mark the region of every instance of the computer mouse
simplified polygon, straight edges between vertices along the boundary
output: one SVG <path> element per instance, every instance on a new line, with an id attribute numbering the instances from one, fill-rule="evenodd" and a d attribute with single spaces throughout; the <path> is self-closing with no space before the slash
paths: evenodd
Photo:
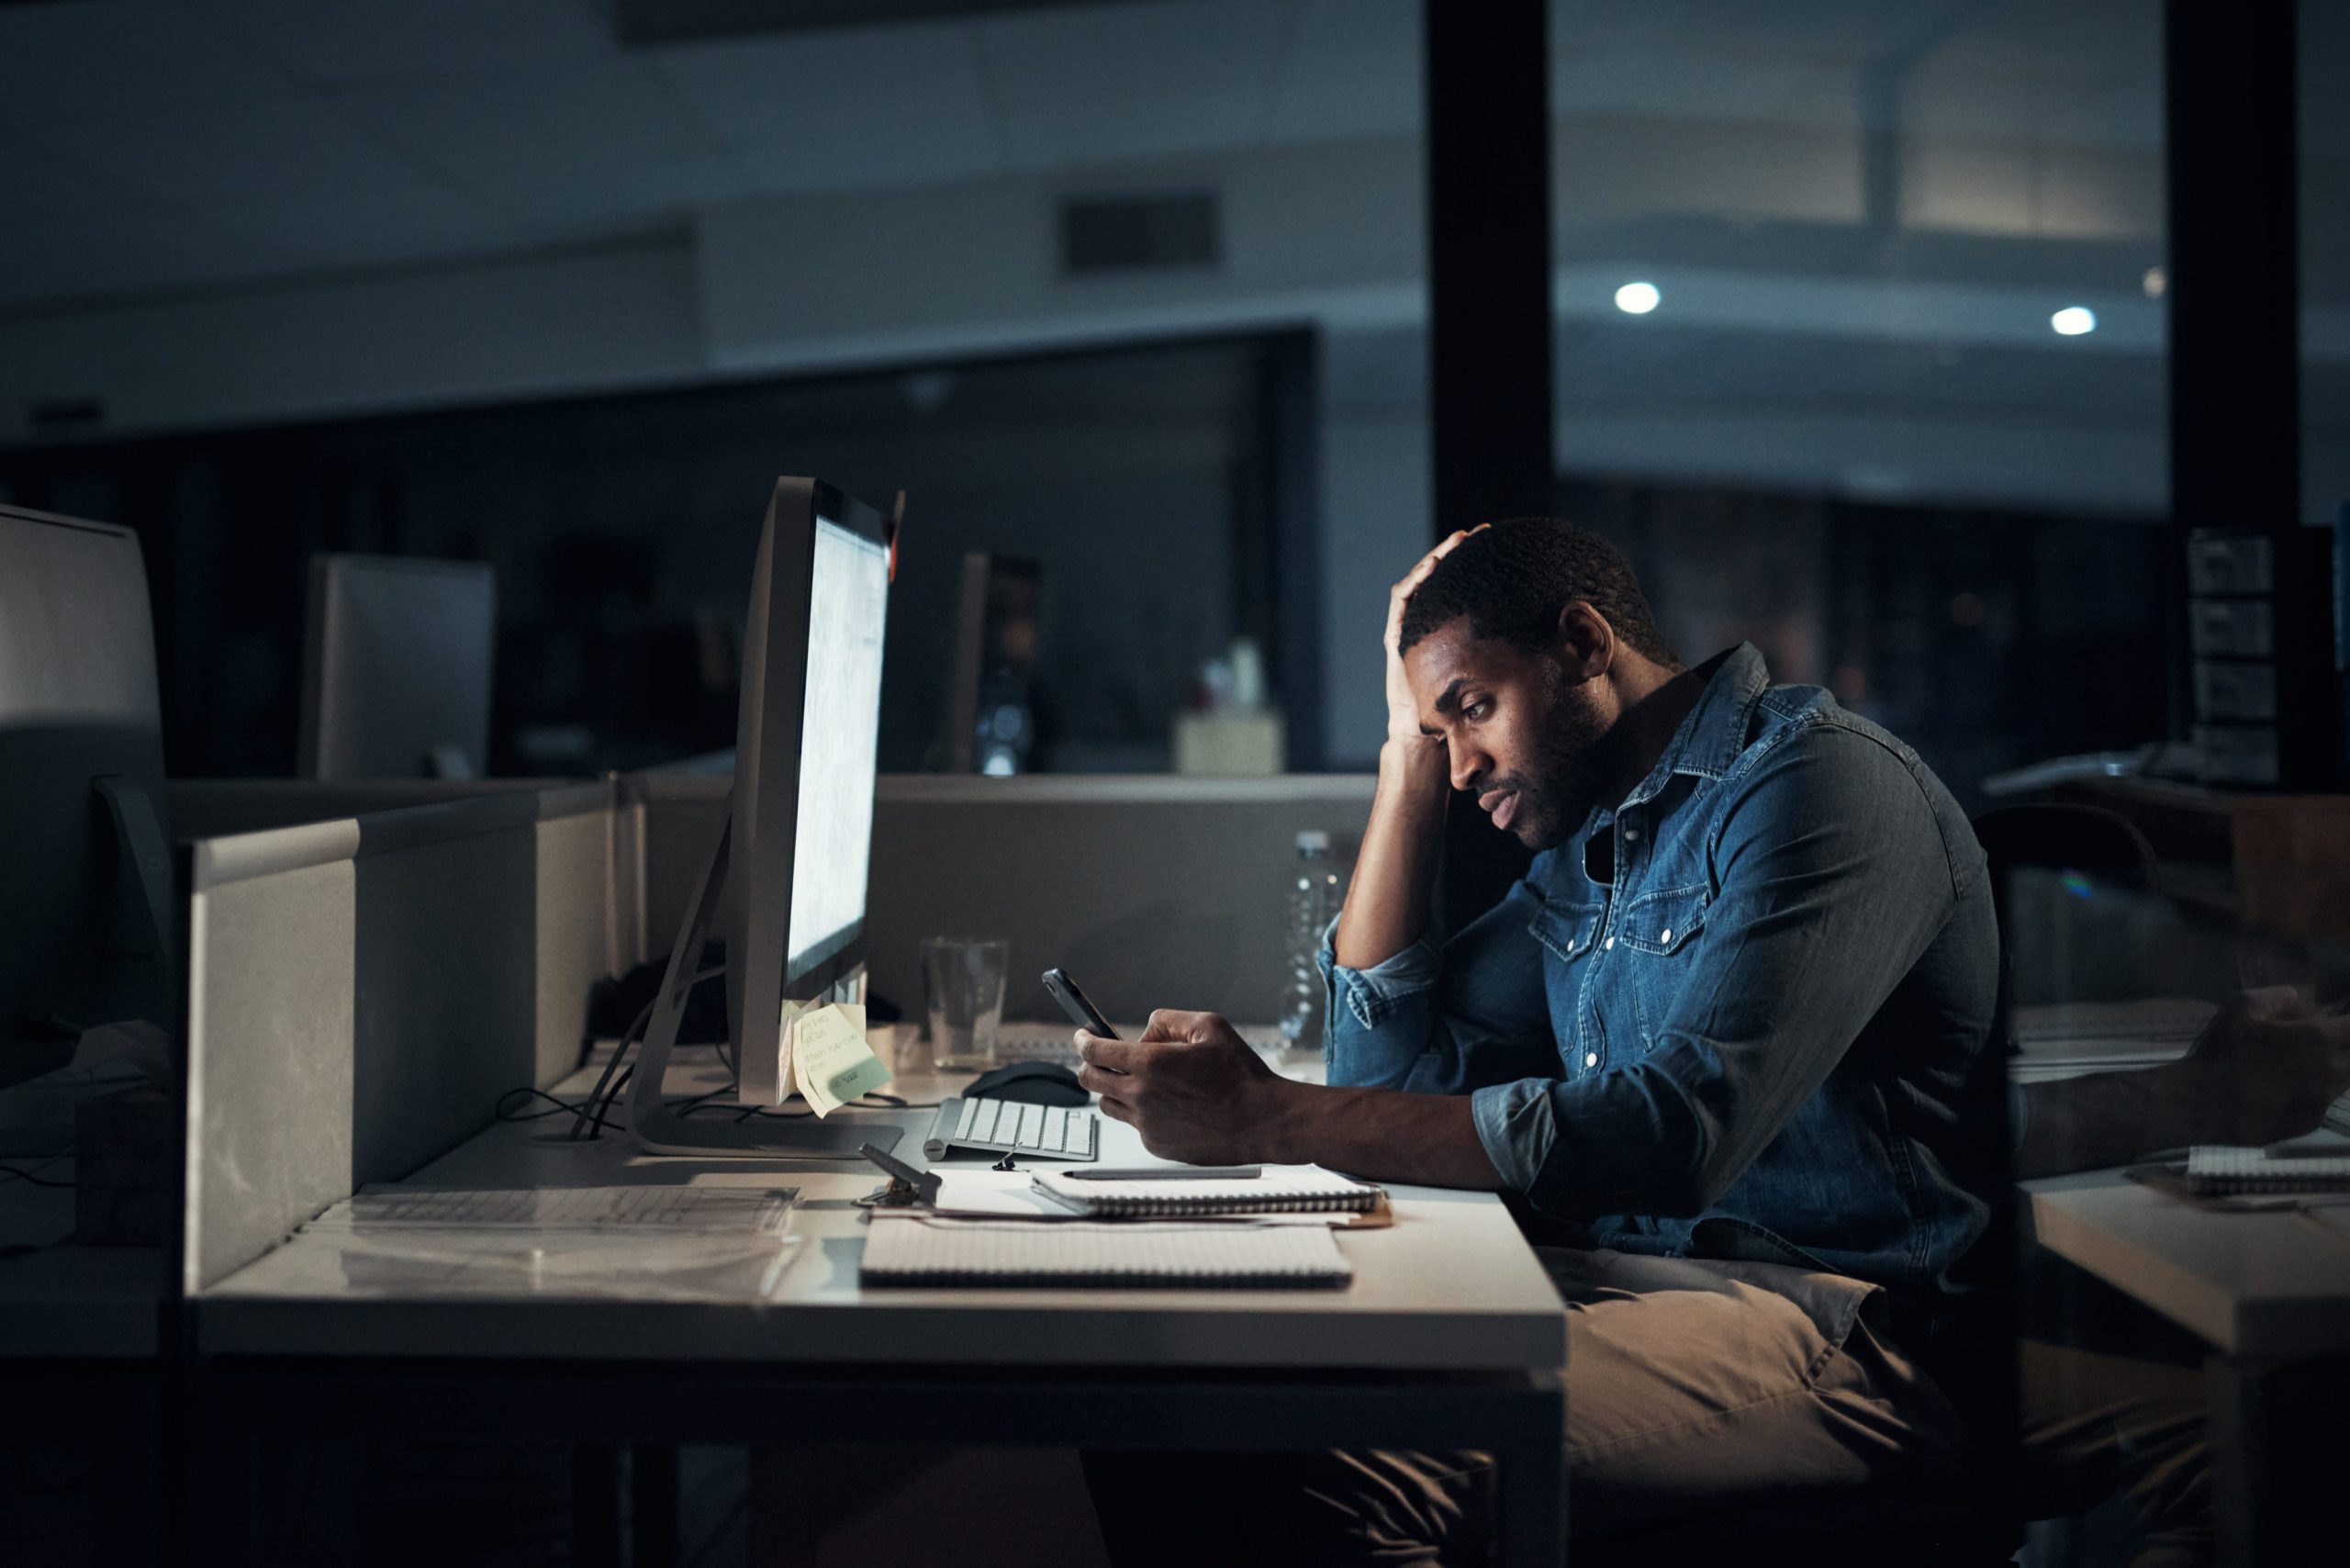
<path id="1" fill-rule="evenodd" d="M 983 1097 L 1045 1105 L 1072 1107 L 1086 1105 L 1091 1097 L 1069 1069 L 1054 1062 L 1037 1060 L 1010 1063 L 979 1075 L 963 1092 L 968 1096 Z"/>

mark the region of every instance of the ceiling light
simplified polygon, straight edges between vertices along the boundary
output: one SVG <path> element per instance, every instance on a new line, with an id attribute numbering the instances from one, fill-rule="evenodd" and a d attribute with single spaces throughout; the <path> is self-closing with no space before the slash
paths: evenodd
<path id="1" fill-rule="evenodd" d="M 2062 308 L 2054 312 L 2050 319 L 2051 328 L 2060 335 L 2072 336 L 2084 335 L 2094 330 L 2097 323 L 2094 312 L 2085 307 L 2074 306 Z"/>
<path id="2" fill-rule="evenodd" d="M 1655 285 L 1645 281 L 1634 281 L 1622 286 L 1615 292 L 1614 300 L 1618 309 L 1628 314 L 1643 315 L 1653 311 L 1661 301 L 1661 294 Z"/>

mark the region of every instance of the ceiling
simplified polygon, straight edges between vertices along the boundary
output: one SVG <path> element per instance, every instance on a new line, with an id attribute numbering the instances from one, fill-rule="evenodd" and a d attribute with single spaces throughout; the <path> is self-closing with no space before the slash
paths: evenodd
<path id="1" fill-rule="evenodd" d="M 0 308 L 575 246 L 676 229 L 699 209 L 776 194 L 902 186 L 1013 173 L 1102 170 L 1166 156 L 1410 133 L 1420 113 L 1416 0 L 1103 0 L 1016 10 L 991 4 L 941 19 L 627 48 L 604 0 L 67 0 L 0 7 L 0 189 L 17 240 L 0 253 Z M 2007 137 L 2053 148 L 2157 147 L 2158 7 L 2149 0 L 1972 0 L 1942 6 L 1832 0 L 1758 8 L 1737 0 L 1560 1 L 1554 6 L 1555 100 L 1566 118 L 1805 128 L 1849 135 L 1894 124 L 1912 138 Z"/>
<path id="2" fill-rule="evenodd" d="M 676 255 L 673 319 L 715 335 L 770 283 L 755 270 L 715 297 L 708 236 L 733 216 L 800 196 L 835 214 L 970 187 L 1111 192 L 1181 174 L 1272 190 L 1273 226 L 1332 230 L 1270 270 L 1273 302 L 1201 304 L 1243 323 L 1323 316 L 1328 398 L 1361 409 L 1408 409 L 1427 383 L 1416 275 L 1420 0 L 890 0 L 927 18 L 628 44 L 609 0 L 53 0 L 0 6 L 0 199 L 13 222 L 0 258 L 0 330 L 58 320 L 142 323 L 15 341 L 96 344 L 49 379 L 126 410 L 138 399 L 90 367 L 112 362 L 133 382 L 210 311 L 205 353 L 235 339 L 210 304 L 497 263 L 524 269 L 621 246 Z M 2083 473 L 2130 472 L 2130 507 L 2161 494 L 2162 311 L 2143 283 L 2163 254 L 2161 0 L 1553 0 L 1551 34 L 1562 454 L 1569 423 L 1729 420 L 1740 409 L 1855 422 L 1930 421 L 2128 431 L 2143 448 L 2127 462 L 2082 457 Z M 2302 0 L 2304 183 L 2319 192 L 2349 156 L 2350 0 Z M 2305 202 L 2305 297 L 2338 315 L 2350 304 L 2350 202 Z M 1061 341 L 1101 341 L 1166 329 L 1146 277 L 1088 297 Z M 2350 319 L 2313 333 L 2309 408 L 2349 429 Z M 662 376 L 873 363 L 841 354 L 726 360 L 710 339 L 665 341 Z M 269 409 L 369 407 L 364 354 Z M 1606 293 L 1629 265 L 1651 266 L 1673 305 L 1644 320 L 1617 316 Z M 712 14 L 843 14 L 833 0 L 705 0 Z M 2111 323 L 2090 341 L 2046 332 L 2051 307 L 2079 299 Z M 1313 304 L 1317 280 L 1392 302 L 1354 318 Z M 1373 172 L 1358 195 L 1328 203 L 1307 183 L 1340 167 Z M 1771 472 L 1786 438 L 1757 427 L 1755 473 Z M 1387 273 L 1316 278 L 1366 249 Z M 914 347 L 877 356 L 896 362 L 979 351 Z M 939 344 L 966 341 L 923 298 Z M 913 296 L 869 301 L 883 318 Z"/>

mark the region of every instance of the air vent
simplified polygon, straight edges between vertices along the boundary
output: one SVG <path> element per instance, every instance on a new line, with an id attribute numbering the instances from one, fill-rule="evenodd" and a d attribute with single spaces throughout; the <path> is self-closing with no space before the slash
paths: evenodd
<path id="1" fill-rule="evenodd" d="M 1213 268 L 1221 259 L 1219 207 L 1214 192 L 1184 192 L 1127 196 L 1080 196 L 1064 199 L 1060 211 L 1061 261 L 1067 276 L 1088 276 L 1172 268 Z"/>
<path id="2" fill-rule="evenodd" d="M 955 21 L 996 13 L 1095 3 L 1099 0 L 617 0 L 614 15 L 617 37 L 624 47 L 654 47 L 710 40 L 910 23 Z"/>
<path id="3" fill-rule="evenodd" d="M 98 398 L 85 398 L 43 401 L 31 404 L 27 410 L 27 423 L 37 437 L 56 438 L 90 433 L 105 424 L 105 408 Z"/>

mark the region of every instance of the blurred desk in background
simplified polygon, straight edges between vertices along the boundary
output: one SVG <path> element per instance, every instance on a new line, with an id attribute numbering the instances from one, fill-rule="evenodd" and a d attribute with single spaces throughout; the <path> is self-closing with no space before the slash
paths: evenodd
<path id="1" fill-rule="evenodd" d="M 2221 1562 L 2279 1562 L 2325 1539 L 2340 1539 L 2337 1491 L 2342 1455 L 2350 1451 L 2350 1234 L 2289 1208 L 2232 1212 L 2199 1205 L 2109 1170 L 2023 1182 L 2028 1233 L 2040 1246 L 2104 1281 L 2210 1347 L 2206 1371 L 2215 1482 L 2215 1517 Z"/>

